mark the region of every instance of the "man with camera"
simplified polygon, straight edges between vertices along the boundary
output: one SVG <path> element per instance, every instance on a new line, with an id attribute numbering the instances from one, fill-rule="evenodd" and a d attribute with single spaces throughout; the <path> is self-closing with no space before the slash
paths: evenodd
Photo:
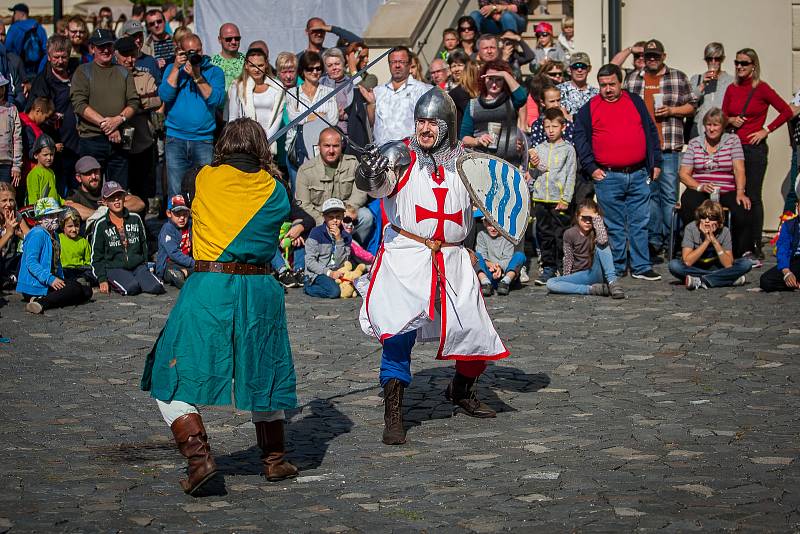
<path id="1" fill-rule="evenodd" d="M 213 153 L 213 137 L 216 124 L 215 119 L 215 109 L 222 105 L 225 96 L 224 73 L 220 68 L 212 64 L 208 56 L 203 55 L 202 43 L 198 36 L 191 34 L 182 38 L 173 64 L 168 66 L 159 89 L 159 94 L 166 107 L 166 140 L 165 147 L 168 178 L 168 198 L 181 193 L 181 183 L 184 175 L 191 167 L 206 165 L 212 161 Z"/>
<path id="2" fill-rule="evenodd" d="M 78 126 L 80 156 L 93 156 L 105 170 L 106 180 L 118 182 L 123 188 L 128 188 L 128 151 L 133 131 L 128 122 L 141 106 L 133 79 L 124 67 L 113 64 L 115 36 L 112 31 L 99 28 L 93 31 L 89 42 L 94 61 L 79 66 L 72 78 L 70 98 L 75 112 L 80 118 Z"/>

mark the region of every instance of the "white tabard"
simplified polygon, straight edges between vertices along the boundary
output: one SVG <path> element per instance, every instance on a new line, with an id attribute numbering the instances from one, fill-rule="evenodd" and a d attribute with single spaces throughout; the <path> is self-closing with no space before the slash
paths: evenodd
<path id="1" fill-rule="evenodd" d="M 488 315 L 468 251 L 462 246 L 444 246 L 434 254 L 426 245 L 396 232 L 391 226 L 387 226 L 383 243 L 376 258 L 369 287 L 360 312 L 360 323 L 364 332 L 384 340 L 394 335 L 418 329 L 417 341 L 440 341 L 436 359 L 477 360 L 491 360 L 505 358 L 509 353 L 496 332 Z M 455 243 L 461 243 L 469 233 L 472 223 L 472 202 L 458 175 L 439 166 L 438 173 L 429 173 L 416 160 L 416 154 L 412 151 L 412 163 L 391 194 L 384 199 L 384 210 L 390 223 L 420 237 Z"/>

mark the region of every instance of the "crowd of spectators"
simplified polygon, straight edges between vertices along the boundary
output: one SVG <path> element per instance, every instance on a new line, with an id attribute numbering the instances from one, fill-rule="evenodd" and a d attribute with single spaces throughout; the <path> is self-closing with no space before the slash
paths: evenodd
<path id="1" fill-rule="evenodd" d="M 457 107 L 457 136 L 468 149 L 499 156 L 526 171 L 535 219 L 526 246 L 511 246 L 479 212 L 469 244 L 476 249 L 476 273 L 484 295 L 504 295 L 528 280 L 529 255 L 539 255 L 535 282 L 553 292 L 624 297 L 620 277 L 660 280 L 653 266 L 662 263 L 690 289 L 744 284 L 746 272 L 761 266 L 763 214 L 762 187 L 767 161 L 767 135 L 798 115 L 800 107 L 788 104 L 762 78 L 757 52 L 746 48 L 735 53 L 735 73 L 724 72 L 724 45 L 710 42 L 702 53 L 708 70 L 690 77 L 666 63 L 667 51 L 658 39 L 636 42 L 594 72 L 590 56 L 574 48 L 574 21 L 564 18 L 558 36 L 549 22 L 535 23 L 532 47 L 521 37 L 528 22 L 523 0 L 480 0 L 479 8 L 443 32 L 440 51 L 425 70 L 414 51 L 399 45 L 387 56 L 390 78 L 384 82 L 362 71 L 369 59 L 369 49 L 358 35 L 313 16 L 306 23 L 307 46 L 296 53 L 282 51 L 272 61 L 266 41 L 257 40 L 244 47 L 239 29 L 232 21 L 221 25 L 215 43 L 205 43 L 193 32 L 191 20 L 170 3 L 159 9 L 135 8 L 114 22 L 105 7 L 94 21 L 75 16 L 59 21 L 50 37 L 22 3 L 13 7 L 13 22 L 0 37 L 0 145 L 0 283 L 25 295 L 29 312 L 85 302 L 93 287 L 108 294 L 163 293 L 165 283 L 180 288 L 193 271 L 190 204 L 196 172 L 213 161 L 214 143 L 226 122 L 245 117 L 257 121 L 268 138 L 337 89 L 337 94 L 272 144 L 272 171 L 288 182 L 292 206 L 271 266 L 284 287 L 303 287 L 310 296 L 334 298 L 346 295 L 346 285 L 369 268 L 381 238 L 381 207 L 353 185 L 359 147 L 407 138 L 415 132 L 414 109 L 417 99 L 434 85 L 449 93 Z M 761 286 L 768 291 L 796 288 L 800 268 L 797 221 L 787 216 L 778 238 L 778 267 L 762 275 Z M 776 109 L 779 115 L 765 127 L 768 109 Z M 328 33 L 338 38 L 334 47 L 323 46 Z M 793 187 L 786 209 L 796 209 Z"/>

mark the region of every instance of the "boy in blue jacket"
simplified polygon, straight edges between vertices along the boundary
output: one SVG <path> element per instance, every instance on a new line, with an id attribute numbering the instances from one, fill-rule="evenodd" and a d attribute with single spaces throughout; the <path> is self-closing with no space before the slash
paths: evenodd
<path id="1" fill-rule="evenodd" d="M 60 225 L 60 216 L 64 210 L 52 197 L 45 197 L 37 200 L 34 212 L 39 224 L 31 229 L 25 237 L 22 258 L 16 291 L 22 294 L 24 299 L 28 301 L 25 310 L 31 313 L 39 314 L 48 309 L 81 304 L 89 300 L 92 294 L 92 288 L 75 280 L 65 281 L 60 259 L 60 245 L 56 233 Z"/>
<path id="2" fill-rule="evenodd" d="M 777 265 L 763 273 L 760 279 L 760 287 L 764 292 L 785 291 L 792 291 L 800 288 L 800 249 L 800 203 L 799 199 L 795 211 L 797 215 L 793 218 L 785 221 L 781 226 L 777 242 Z M 800 180 L 796 187 L 797 198 L 800 199 Z"/>
<path id="3" fill-rule="evenodd" d="M 169 199 L 166 214 L 169 220 L 163 225 L 159 234 L 155 273 L 162 280 L 180 289 L 194 269 L 195 262 L 192 256 L 192 243 L 190 210 L 182 195 L 175 195 Z"/>

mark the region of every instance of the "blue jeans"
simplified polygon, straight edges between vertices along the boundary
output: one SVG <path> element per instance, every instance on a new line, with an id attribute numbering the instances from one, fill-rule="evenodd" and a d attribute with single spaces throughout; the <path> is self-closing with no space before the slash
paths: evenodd
<path id="1" fill-rule="evenodd" d="M 310 296 L 314 297 L 323 298 L 336 299 L 340 298 L 341 294 L 340 286 L 331 277 L 324 275 L 318 275 L 312 283 L 307 275 L 304 278 L 304 292 Z"/>
<path id="2" fill-rule="evenodd" d="M 515 13 L 508 11 L 503 12 L 498 23 L 490 17 L 483 17 L 477 9 L 469 14 L 481 33 L 490 33 L 498 36 L 507 31 L 511 31 L 518 34 L 524 33 L 526 25 L 525 19 L 521 16 Z"/>
<path id="3" fill-rule="evenodd" d="M 678 170 L 680 159 L 680 152 L 662 153 L 663 161 L 662 170 L 658 180 L 650 182 L 650 202 L 649 243 L 659 249 L 669 246 L 670 227 L 672 212 L 678 198 Z"/>
<path id="4" fill-rule="evenodd" d="M 595 190 L 599 204 L 603 211 L 617 274 L 625 273 L 629 253 L 632 273 L 643 273 L 653 268 L 649 256 L 647 231 L 650 215 L 649 203 L 650 191 L 646 182 L 648 175 L 646 168 L 630 173 L 607 172 L 605 179 L 595 182 Z"/>
<path id="5" fill-rule="evenodd" d="M 595 247 L 594 258 L 590 269 L 579 271 L 568 275 L 551 278 L 547 281 L 546 286 L 549 292 L 563 294 L 577 294 L 588 295 L 590 292 L 590 285 L 604 282 L 611 283 L 617 281 L 617 277 L 611 249 L 607 247 Z"/>
<path id="6" fill-rule="evenodd" d="M 165 153 L 168 176 L 168 198 L 182 193 L 182 181 L 184 176 L 192 167 L 210 164 L 213 158 L 213 140 L 192 141 L 180 139 L 175 137 L 167 136 L 165 143 Z"/>
<path id="7" fill-rule="evenodd" d="M 123 150 L 120 144 L 112 144 L 105 135 L 89 137 L 81 137 L 79 140 L 79 153 L 81 157 L 88 155 L 94 157 L 100 165 L 105 174 L 105 181 L 116 181 L 124 188 L 128 189 L 128 152 Z"/>
<path id="8" fill-rule="evenodd" d="M 526 260 L 524 253 L 520 252 L 515 252 L 506 265 L 500 265 L 504 274 L 510 271 L 515 271 L 519 275 L 519 270 Z M 476 254 L 481 271 L 486 275 L 493 286 L 496 288 L 500 280 L 498 279 L 494 279 L 492 274 L 488 267 L 484 258 L 478 251 Z"/>
<path id="9" fill-rule="evenodd" d="M 727 287 L 732 286 L 737 279 L 749 272 L 752 268 L 752 261 L 740 258 L 734 261 L 731 267 L 726 268 L 708 269 L 708 270 L 693 266 L 687 266 L 681 259 L 674 259 L 669 262 L 668 266 L 670 273 L 678 279 L 682 281 L 689 275 L 699 277 L 709 287 Z"/>
<path id="10" fill-rule="evenodd" d="M 410 384 L 412 379 L 411 370 L 411 353 L 416 340 L 417 331 L 416 330 L 406 333 L 393 336 L 384 340 L 379 378 L 382 388 L 390 379 L 397 379 L 406 387 Z"/>

